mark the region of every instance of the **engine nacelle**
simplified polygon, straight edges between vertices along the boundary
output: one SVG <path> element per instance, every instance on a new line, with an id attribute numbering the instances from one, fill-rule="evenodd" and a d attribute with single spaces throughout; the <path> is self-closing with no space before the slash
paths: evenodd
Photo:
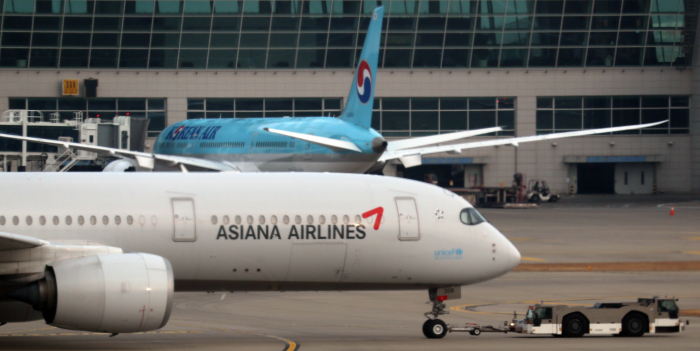
<path id="1" fill-rule="evenodd" d="M 35 309 L 42 311 L 44 318 L 48 324 L 61 328 L 86 331 L 113 333 L 128 333 L 150 331 L 160 329 L 168 322 L 172 308 L 174 289 L 174 280 L 172 268 L 168 260 L 163 257 L 142 253 L 98 255 L 58 261 L 47 266 L 45 278 L 38 282 L 9 294 L 8 296 L 33 305 Z"/>
<path id="2" fill-rule="evenodd" d="M 136 160 L 130 159 L 119 159 L 111 162 L 104 167 L 103 172 L 133 172 L 142 170 L 138 164 Z"/>

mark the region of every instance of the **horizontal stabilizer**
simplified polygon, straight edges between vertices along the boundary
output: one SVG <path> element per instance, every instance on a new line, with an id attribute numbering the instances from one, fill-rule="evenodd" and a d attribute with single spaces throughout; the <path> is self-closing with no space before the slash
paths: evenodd
<path id="1" fill-rule="evenodd" d="M 441 143 L 457 140 L 474 136 L 486 134 L 501 131 L 502 127 L 491 127 L 493 128 L 488 128 L 464 131 L 445 134 L 435 135 L 422 137 L 410 138 L 401 140 L 391 141 L 388 142 L 387 151 L 395 151 L 419 147 Z"/>
<path id="2" fill-rule="evenodd" d="M 49 243 L 45 241 L 31 237 L 21 235 L 5 233 L 0 232 L 0 251 L 22 249 L 32 248 L 44 245 L 48 245 Z"/>
<path id="3" fill-rule="evenodd" d="M 335 151 L 347 151 L 362 152 L 362 150 L 353 143 L 348 141 L 341 140 L 300 133 L 292 132 L 269 128 L 263 128 L 265 131 L 298 139 L 329 148 Z"/>

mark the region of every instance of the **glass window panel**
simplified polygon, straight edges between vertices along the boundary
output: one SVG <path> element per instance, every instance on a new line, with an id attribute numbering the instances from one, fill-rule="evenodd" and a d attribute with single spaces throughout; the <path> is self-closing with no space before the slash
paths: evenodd
<path id="1" fill-rule="evenodd" d="M 392 49 L 390 50 L 386 50 L 384 57 L 384 68 L 410 68 L 412 61 L 412 50 L 402 50 Z"/>
<path id="2" fill-rule="evenodd" d="M 411 98 L 411 110 L 438 110 L 439 102 L 439 98 Z"/>
<path id="3" fill-rule="evenodd" d="M 207 56 L 207 50 L 186 50 L 182 49 L 184 50 L 180 50 L 179 63 L 179 68 L 195 68 L 197 69 L 206 68 Z"/>
<path id="4" fill-rule="evenodd" d="M 246 49 L 244 50 L 239 50 L 238 68 L 245 68 L 243 69 L 252 68 L 265 68 L 266 50 L 254 50 Z"/>
<path id="5" fill-rule="evenodd" d="M 467 111 L 440 111 L 440 130 L 467 130 Z"/>
<path id="6" fill-rule="evenodd" d="M 635 47 L 633 48 L 618 48 L 615 60 L 615 66 L 642 66 L 642 57 L 644 49 L 640 47 Z"/>
<path id="7" fill-rule="evenodd" d="M 648 13 L 649 11 L 650 0 L 624 0 L 622 10 L 623 13 Z"/>
<path id="8" fill-rule="evenodd" d="M 500 46 L 503 33 L 475 33 L 474 36 L 474 46 Z"/>
<path id="9" fill-rule="evenodd" d="M 415 34 L 411 33 L 389 33 L 386 37 L 386 46 L 390 47 L 397 46 L 413 46 Z"/>
<path id="10" fill-rule="evenodd" d="M 184 3 L 184 12 L 187 14 L 210 14 L 212 11 L 212 1 L 190 0 L 185 0 Z"/>
<path id="11" fill-rule="evenodd" d="M 647 32 L 643 31 L 638 31 L 634 32 L 620 32 L 618 39 L 618 45 L 622 46 L 625 45 L 644 45 L 646 38 Z"/>
<path id="12" fill-rule="evenodd" d="M 299 40 L 299 47 L 325 47 L 326 43 L 327 33 L 301 33 Z"/>
<path id="13" fill-rule="evenodd" d="M 57 103 L 56 99 L 52 98 L 31 98 L 27 99 L 28 109 L 33 110 L 56 110 Z"/>
<path id="14" fill-rule="evenodd" d="M 589 30 L 590 16 L 564 16 L 562 24 L 562 29 L 567 30 Z"/>
<path id="15" fill-rule="evenodd" d="M 240 13 L 240 9 L 239 5 L 242 1 L 234 0 L 216 0 L 214 4 L 214 13 L 235 14 Z"/>
<path id="16" fill-rule="evenodd" d="M 611 127 L 611 110 L 585 110 L 584 112 L 583 129 L 587 129 L 606 128 Z"/>
<path id="17" fill-rule="evenodd" d="M 597 97 L 593 96 L 595 97 L 584 97 L 584 108 L 610 108 L 611 106 L 611 101 L 610 97 L 604 96 L 606 97 Z"/>
<path id="18" fill-rule="evenodd" d="M 176 14 L 181 13 L 182 7 L 182 0 L 156 0 L 155 13 L 158 14 Z"/>
<path id="19" fill-rule="evenodd" d="M 529 67 L 553 67 L 556 65 L 557 49 L 532 48 L 530 50 Z"/>
<path id="20" fill-rule="evenodd" d="M 3 29 L 8 30 L 30 30 L 32 26 L 32 16 L 4 16 Z"/>
<path id="21" fill-rule="evenodd" d="M 265 99 L 265 110 L 267 111 L 271 110 L 276 111 L 293 110 L 293 99 Z"/>
<path id="22" fill-rule="evenodd" d="M 280 50 L 276 50 L 270 49 L 268 55 L 267 68 L 294 68 L 296 52 L 294 49 Z"/>
<path id="23" fill-rule="evenodd" d="M 647 41 L 647 45 L 671 45 L 675 43 L 680 43 L 683 37 L 681 31 L 652 31 L 649 35 Z"/>
<path id="24" fill-rule="evenodd" d="M 453 15 L 457 14 L 471 14 L 476 13 L 477 1 L 472 0 L 470 1 L 446 1 L 449 3 L 449 7 L 448 12 Z"/>
<path id="25" fill-rule="evenodd" d="M 148 64 L 148 50 L 126 49 L 122 49 L 120 53 L 120 68 L 146 68 Z"/>
<path id="26" fill-rule="evenodd" d="M 243 9 L 243 13 L 256 14 L 270 14 L 272 10 L 271 1 L 252 1 L 248 0 L 244 2 Z"/>
<path id="27" fill-rule="evenodd" d="M 189 110 L 204 110 L 204 99 L 187 99 L 188 103 L 187 108 Z"/>
<path id="28" fill-rule="evenodd" d="M 439 116 L 439 111 L 411 111 L 411 128 L 413 131 L 426 130 L 438 130 Z"/>
<path id="29" fill-rule="evenodd" d="M 239 33 L 213 33 L 211 36 L 211 48 L 236 48 L 238 45 L 238 41 Z"/>
<path id="30" fill-rule="evenodd" d="M 152 14 L 154 9 L 155 1 L 137 0 L 139 1 L 125 1 L 125 14 Z"/>
<path id="31" fill-rule="evenodd" d="M 583 14 L 587 14 L 591 12 L 593 0 L 567 0 L 566 3 L 564 12 L 566 13 Z"/>
<path id="32" fill-rule="evenodd" d="M 476 30 L 500 30 L 503 28 L 505 16 L 479 16 L 476 20 Z"/>
<path id="33" fill-rule="evenodd" d="M 168 47 L 175 48 L 179 47 L 180 41 L 180 33 L 153 33 L 151 41 L 151 47 Z"/>
<path id="34" fill-rule="evenodd" d="M 150 31 L 152 24 L 152 18 L 148 17 L 124 17 L 123 27 L 124 31 Z"/>
<path id="35" fill-rule="evenodd" d="M 32 49 L 30 61 L 31 67 L 44 67 L 53 68 L 57 67 L 58 61 L 58 49 Z"/>
<path id="36" fill-rule="evenodd" d="M 559 32 L 533 32 L 532 35 L 532 41 L 531 46 L 557 46 L 559 43 Z"/>
<path id="37" fill-rule="evenodd" d="M 442 47 L 444 39 L 444 34 L 440 33 L 418 33 L 416 36 L 416 47 Z"/>
<path id="38" fill-rule="evenodd" d="M 561 16 L 549 16 L 545 17 L 543 16 L 535 17 L 533 29 L 536 30 L 560 30 L 561 26 L 562 18 Z"/>
<path id="39" fill-rule="evenodd" d="M 450 16 L 447 20 L 447 30 L 469 30 L 473 29 L 473 26 L 475 22 L 472 17 L 461 17 L 455 18 Z"/>
<path id="40" fill-rule="evenodd" d="M 271 27 L 272 30 L 289 30 L 296 31 L 299 27 L 300 21 L 300 17 L 273 17 Z"/>
<path id="41" fill-rule="evenodd" d="M 62 27 L 62 18 L 58 17 L 48 16 L 49 17 L 41 16 L 37 16 L 34 18 L 34 22 L 33 26 L 34 30 L 60 30 Z M 11 17 L 5 17 L 6 20 Z"/>
<path id="42" fill-rule="evenodd" d="M 354 49 L 330 49 L 327 51 L 326 62 L 326 68 L 349 68 L 353 67 L 353 58 Z"/>
<path id="43" fill-rule="evenodd" d="M 466 98 L 441 98 L 440 101 L 442 110 L 466 110 L 467 108 L 467 103 L 468 99 Z"/>
<path id="44" fill-rule="evenodd" d="M 86 99 L 74 98 L 58 98 L 58 110 L 74 110 L 78 111 L 87 109 L 87 103 Z"/>
<path id="45" fill-rule="evenodd" d="M 670 109 L 670 128 L 689 128 L 689 109 Z"/>
<path id="46" fill-rule="evenodd" d="M 560 14 L 563 12 L 564 4 L 564 0 L 552 0 L 550 1 L 538 1 L 536 5 L 536 13 L 541 14 Z"/>
<path id="47" fill-rule="evenodd" d="M 617 30 L 618 28 L 619 16 L 593 16 L 591 19 L 591 29 L 610 30 Z"/>
<path id="48" fill-rule="evenodd" d="M 36 0 L 36 8 L 35 10 L 37 14 L 59 14 L 63 12 L 63 1 L 55 0 Z M 0 5 L 2 2 L 0 0 Z M 12 0 L 9 2 L 13 2 Z"/>
<path id="49" fill-rule="evenodd" d="M 406 98 L 382 98 L 382 110 L 410 110 L 410 99 Z"/>
<path id="50" fill-rule="evenodd" d="M 122 36 L 122 46 L 127 47 L 149 47 L 150 41 L 150 35 L 146 33 L 123 33 Z M 65 33 L 64 35 L 64 43 L 65 41 Z"/>
<path id="51" fill-rule="evenodd" d="M 236 99 L 236 106 L 235 106 L 237 111 L 263 111 L 263 99 Z"/>
<path id="52" fill-rule="evenodd" d="M 268 43 L 268 33 L 242 33 L 240 40 L 240 47 L 267 47 Z"/>
<path id="53" fill-rule="evenodd" d="M 358 17 L 345 16 L 343 17 L 335 17 L 331 18 L 330 27 L 330 31 L 353 31 L 357 30 L 358 22 Z"/>
<path id="54" fill-rule="evenodd" d="M 574 49 L 561 49 L 559 50 L 557 66 L 562 67 L 568 67 L 583 66 L 583 60 L 585 53 L 585 49 L 581 48 L 576 48 Z"/>
<path id="55" fill-rule="evenodd" d="M 470 98 L 469 101 L 469 109 L 472 110 L 487 110 L 496 109 L 496 99 L 494 98 Z"/>
<path id="56" fill-rule="evenodd" d="M 586 41 L 588 37 L 588 33 L 582 32 L 562 32 L 561 35 L 561 41 L 560 46 L 579 46 L 586 45 Z"/>
<path id="57" fill-rule="evenodd" d="M 446 24 L 446 17 L 420 17 L 418 23 L 418 30 L 435 30 L 444 31 Z"/>
<path id="58" fill-rule="evenodd" d="M 90 31 L 92 27 L 92 23 L 93 17 L 80 17 L 66 16 L 64 23 L 64 30 L 79 30 Z"/>
<path id="59" fill-rule="evenodd" d="M 294 104 L 294 109 L 298 111 L 301 110 L 322 110 L 323 106 L 323 100 L 316 98 L 302 98 L 304 99 L 298 98 L 300 99 L 295 99 Z"/>
<path id="60" fill-rule="evenodd" d="M 509 30 L 530 30 L 532 25 L 532 18 L 528 16 L 510 16 L 506 17 L 504 29 L 508 31 Z"/>
<path id="61" fill-rule="evenodd" d="M 660 108 L 664 107 L 664 108 L 669 106 L 669 100 L 668 96 L 642 96 L 641 106 L 643 107 L 650 108 Z"/>
<path id="62" fill-rule="evenodd" d="M 206 101 L 206 109 L 209 111 L 234 111 L 234 99 L 226 98 L 207 98 Z"/>
<path id="63" fill-rule="evenodd" d="M 388 32 L 403 31 L 414 31 L 416 27 L 417 19 L 415 18 L 396 17 L 392 17 L 388 19 Z M 463 30 L 467 28 L 461 28 Z M 361 29 L 365 29 L 364 27 Z"/>
<path id="64" fill-rule="evenodd" d="M 672 63 L 676 63 L 680 52 L 680 48 L 676 47 L 653 47 L 648 49 L 647 47 L 644 62 L 644 66 L 669 65 Z"/>
<path id="65" fill-rule="evenodd" d="M 167 16 L 169 17 L 155 17 L 153 20 L 153 31 L 180 31 L 181 27 L 182 17 L 173 17 Z"/>
<path id="66" fill-rule="evenodd" d="M 537 100 L 537 105 L 536 105 L 538 109 L 543 108 L 553 108 L 553 98 L 549 97 L 538 97 Z"/>
<path id="67" fill-rule="evenodd" d="M 58 47 L 60 42 L 59 33 L 45 33 L 35 32 L 32 36 L 32 45 L 35 47 L 39 46 Z M 3 45 L 8 45 L 4 43 L 5 37 L 10 33 L 6 33 L 3 37 Z M 27 40 L 26 42 L 28 47 L 29 40 Z"/>
<path id="68" fill-rule="evenodd" d="M 203 112 L 188 112 L 187 115 L 187 119 L 200 119 L 205 118 L 205 113 Z"/>
<path id="69" fill-rule="evenodd" d="M 165 99 L 148 99 L 148 109 L 151 110 L 164 110 L 165 108 Z"/>
<path id="70" fill-rule="evenodd" d="M 92 49 L 90 56 L 90 68 L 116 68 L 117 66 L 118 49 Z M 114 35 L 118 38 L 118 34 Z"/>
<path id="71" fill-rule="evenodd" d="M 594 13 L 620 13 L 621 9 L 622 1 L 620 0 L 598 0 L 595 2 Z"/>
<path id="72" fill-rule="evenodd" d="M 460 46 L 467 47 L 471 46 L 471 33 L 448 33 L 445 38 L 445 46 L 448 47 Z"/>
<path id="73" fill-rule="evenodd" d="M 306 50 L 300 49 L 297 53 L 297 68 L 322 68 L 325 61 L 325 49 L 318 49 Z M 301 41 L 300 44 L 301 47 Z"/>
<path id="74" fill-rule="evenodd" d="M 642 116 L 641 123 L 650 123 L 663 121 L 669 119 L 669 109 L 642 109 L 641 112 Z M 653 128 L 667 128 L 669 123 L 665 123 L 658 126 L 654 126 Z"/>
<path id="75" fill-rule="evenodd" d="M 556 109 L 562 109 L 581 108 L 582 106 L 581 97 L 557 97 L 556 96 L 554 105 Z"/>
<path id="76" fill-rule="evenodd" d="M 676 28 L 678 24 L 679 16 L 675 15 L 656 15 L 652 16 L 651 15 L 650 28 L 659 28 Z"/>
<path id="77" fill-rule="evenodd" d="M 124 1 L 106 1 L 102 0 L 100 1 L 96 1 L 95 6 L 95 13 L 99 14 L 122 15 L 124 8 Z"/>
<path id="78" fill-rule="evenodd" d="M 270 17 L 248 17 L 244 16 L 242 19 L 242 30 L 247 31 L 268 31 L 270 26 Z"/>
<path id="79" fill-rule="evenodd" d="M 67 14 L 71 13 L 72 14 L 93 14 L 94 10 L 94 1 L 76 0 L 65 0 L 65 13 Z"/>
<path id="80" fill-rule="evenodd" d="M 409 111 L 394 112 L 384 111 L 382 114 L 382 130 L 409 130 Z"/>
<path id="81" fill-rule="evenodd" d="M 236 17 L 214 17 L 212 24 L 212 31 L 238 31 L 240 26 L 240 18 Z"/>
<path id="82" fill-rule="evenodd" d="M 217 68 L 229 68 L 231 69 L 236 67 L 235 62 L 236 62 L 237 50 L 209 50 L 208 69 Z"/>
<path id="83" fill-rule="evenodd" d="M 553 111 L 549 110 L 538 110 L 536 113 L 536 130 L 550 130 L 554 128 L 553 119 Z"/>
<path id="84" fill-rule="evenodd" d="M 589 36 L 589 45 L 602 46 L 613 46 L 616 44 L 617 36 L 617 32 L 591 32 Z"/>
<path id="85" fill-rule="evenodd" d="M 391 14 L 415 14 L 418 7 L 418 1 L 391 1 L 391 5 L 388 12 Z"/>
<path id="86" fill-rule="evenodd" d="M 525 46 L 529 45 L 530 41 L 530 34 L 527 32 L 507 32 L 503 34 L 503 46 Z"/>
<path id="87" fill-rule="evenodd" d="M 343 46 L 354 47 L 356 43 L 355 44 L 356 38 L 356 33 L 336 33 L 330 32 L 328 40 L 328 46 Z M 294 34 L 294 38 L 293 43 L 296 43 L 296 34 Z"/>
<path id="88" fill-rule="evenodd" d="M 302 1 L 274 1 L 272 8 L 273 14 L 297 14 L 301 13 L 301 5 Z"/>
<path id="89" fill-rule="evenodd" d="M 328 30 L 329 22 L 329 17 L 308 17 L 304 16 L 306 17 L 302 17 L 301 26 L 301 30 L 321 30 L 325 31 Z"/>
<path id="90" fill-rule="evenodd" d="M 508 1 L 507 5 L 506 14 L 528 14 L 533 12 L 535 5 L 535 1 L 529 0 L 513 0 Z"/>
<path id="91" fill-rule="evenodd" d="M 341 103 L 341 99 L 332 99 L 326 98 L 325 100 L 324 98 L 325 109 L 327 110 L 332 109 L 339 110 L 340 108 Z"/>
<path id="92" fill-rule="evenodd" d="M 90 47 L 90 33 L 63 33 L 63 47 Z"/>
<path id="93" fill-rule="evenodd" d="M 515 111 L 498 111 L 498 116 L 497 125 L 501 127 L 505 130 L 514 130 Z"/>
<path id="94" fill-rule="evenodd" d="M 117 102 L 118 104 L 118 108 L 120 111 L 125 110 L 146 110 L 146 99 L 134 98 L 119 98 Z"/>
<path id="95" fill-rule="evenodd" d="M 211 26 L 211 17 L 207 16 L 208 17 L 185 17 L 183 20 L 183 31 L 209 31 Z"/>
<path id="96" fill-rule="evenodd" d="M 613 64 L 613 59 L 615 55 L 615 48 L 589 48 L 588 51 L 588 55 L 586 61 L 586 66 L 600 66 L 611 67 Z"/>
<path id="97" fill-rule="evenodd" d="M 468 129 L 472 130 L 477 129 L 487 128 L 496 126 L 496 111 L 469 111 L 469 121 Z M 471 104 L 471 99 L 470 100 L 470 106 Z"/>
<path id="98" fill-rule="evenodd" d="M 116 111 L 116 99 L 112 98 L 95 98 L 93 99 L 88 99 L 88 109 L 93 111 L 102 110 L 109 110 Z"/>
<path id="99" fill-rule="evenodd" d="M 679 11 L 679 4 L 683 4 L 683 0 L 665 0 L 661 1 L 651 1 L 651 13 L 666 12 L 674 12 L 674 13 Z M 681 9 L 682 12 L 682 6 Z"/>
<path id="100" fill-rule="evenodd" d="M 674 107 L 685 107 L 689 106 L 689 97 L 687 96 L 671 96 L 671 106 Z"/>
<path id="101" fill-rule="evenodd" d="M 614 96 L 613 99 L 613 108 L 637 108 L 640 106 L 639 97 L 637 96 Z"/>
<path id="102" fill-rule="evenodd" d="M 209 34 L 195 34 L 183 33 L 181 40 L 181 48 L 207 48 L 209 43 Z"/>
<path id="103" fill-rule="evenodd" d="M 95 17 L 93 27 L 94 31 L 121 31 L 121 24 L 122 20 L 121 17 Z"/>
<path id="104" fill-rule="evenodd" d="M 647 16 L 621 16 L 620 29 L 647 29 L 647 24 L 649 20 Z"/>
<path id="105" fill-rule="evenodd" d="M 166 125 L 166 119 L 165 112 L 148 112 L 147 117 L 149 120 L 148 131 L 151 132 L 156 131 L 154 132 L 159 132 L 165 129 Z M 150 132 L 148 136 L 154 136 Z"/>
<path id="106" fill-rule="evenodd" d="M 35 4 L 34 0 L 10 0 L 5 2 L 4 9 L 5 13 L 33 13 Z"/>
<path id="107" fill-rule="evenodd" d="M 503 49 L 501 53 L 500 62 L 500 67 L 525 67 L 527 61 L 528 55 L 528 49 Z"/>
<path id="108" fill-rule="evenodd" d="M 499 49 L 473 49 L 472 52 L 471 67 L 476 68 L 498 67 Z"/>
<path id="109" fill-rule="evenodd" d="M 5 32 L 2 37 L 2 46 L 18 46 L 29 47 L 30 41 L 30 33 L 21 33 Z"/>
<path id="110" fill-rule="evenodd" d="M 554 121 L 554 128 L 557 130 L 563 130 L 582 129 L 582 110 L 555 110 Z"/>

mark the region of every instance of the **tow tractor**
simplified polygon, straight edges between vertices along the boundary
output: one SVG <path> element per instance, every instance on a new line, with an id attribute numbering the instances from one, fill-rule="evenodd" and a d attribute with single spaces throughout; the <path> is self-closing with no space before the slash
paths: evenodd
<path id="1" fill-rule="evenodd" d="M 679 318 L 679 310 L 676 304 L 677 299 L 652 297 L 654 298 L 640 298 L 635 302 L 598 303 L 591 307 L 537 304 L 529 307 L 525 319 L 515 321 L 511 329 L 517 333 L 562 335 L 566 337 L 580 337 L 585 334 L 598 335 L 610 335 L 634 337 L 638 337 L 647 333 L 651 334 L 660 333 L 677 333 L 682 331 L 689 322 L 683 323 Z"/>

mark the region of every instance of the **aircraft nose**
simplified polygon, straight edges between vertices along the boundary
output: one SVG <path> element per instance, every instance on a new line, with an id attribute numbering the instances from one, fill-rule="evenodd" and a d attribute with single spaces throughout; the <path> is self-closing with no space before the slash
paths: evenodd
<path id="1" fill-rule="evenodd" d="M 521 261 L 521 255 L 519 251 L 509 240 L 505 239 L 507 248 L 506 252 L 508 264 L 508 266 L 507 270 L 510 271 L 519 265 Z"/>

